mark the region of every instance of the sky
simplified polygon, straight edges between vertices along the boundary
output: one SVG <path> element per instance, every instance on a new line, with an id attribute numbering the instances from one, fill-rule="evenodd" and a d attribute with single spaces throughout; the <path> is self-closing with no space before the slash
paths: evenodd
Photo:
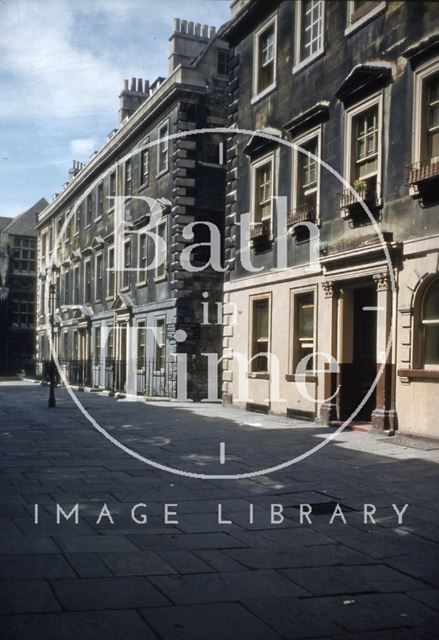
<path id="1" fill-rule="evenodd" d="M 118 126 L 119 95 L 125 78 L 138 77 L 153 81 L 159 76 L 167 76 L 168 39 L 173 29 L 173 18 L 180 18 L 218 27 L 230 18 L 230 0 L 0 0 L 0 216 L 14 216 L 29 208 L 43 196 L 49 200 L 68 178 L 68 172 L 73 160 L 87 161 L 93 152 L 104 145 L 108 133 Z"/>

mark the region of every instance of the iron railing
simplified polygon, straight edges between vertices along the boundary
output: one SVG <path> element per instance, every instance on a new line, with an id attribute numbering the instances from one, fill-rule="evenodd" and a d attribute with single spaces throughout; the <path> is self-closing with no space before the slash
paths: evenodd
<path id="1" fill-rule="evenodd" d="M 439 176 L 439 158 L 432 159 L 431 157 L 412 164 L 407 170 L 406 181 L 408 185 L 415 185 L 425 180 L 428 180 Z"/>
<path id="2" fill-rule="evenodd" d="M 290 212 L 288 216 L 287 222 L 288 226 L 293 226 L 293 225 L 305 222 L 315 222 L 317 216 L 316 205 L 303 204 Z"/>
<path id="3" fill-rule="evenodd" d="M 368 204 L 376 202 L 377 198 L 376 190 L 368 189 L 361 189 L 357 190 L 357 194 L 353 193 L 348 189 L 338 192 L 338 199 L 340 208 L 347 208 L 358 205 L 361 200 Z"/>
<path id="4" fill-rule="evenodd" d="M 271 232 L 271 219 L 267 218 L 260 222 L 256 222 L 251 224 L 250 231 L 250 239 L 253 241 L 258 241 L 264 239 L 269 239 Z"/>

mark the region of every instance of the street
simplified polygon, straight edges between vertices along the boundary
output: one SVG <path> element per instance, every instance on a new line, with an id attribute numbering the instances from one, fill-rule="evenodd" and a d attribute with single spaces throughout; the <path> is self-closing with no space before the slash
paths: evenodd
<path id="1" fill-rule="evenodd" d="M 188 477 L 153 468 L 118 448 L 88 422 L 64 389 L 57 389 L 57 408 L 47 409 L 48 388 L 34 383 L 0 383 L 1 465 L 0 506 L 0 638 L 19 640 L 99 639 L 218 640 L 251 638 L 257 640 L 317 638 L 399 640 L 437 637 L 439 626 L 439 536 L 437 507 L 439 446 L 368 433 L 346 431 L 308 458 L 274 473 L 234 479 Z M 197 475 L 246 474 L 283 463 L 320 443 L 331 430 L 314 424 L 242 411 L 214 404 L 136 403 L 84 392 L 77 396 L 100 425 L 122 444 L 158 464 Z"/>

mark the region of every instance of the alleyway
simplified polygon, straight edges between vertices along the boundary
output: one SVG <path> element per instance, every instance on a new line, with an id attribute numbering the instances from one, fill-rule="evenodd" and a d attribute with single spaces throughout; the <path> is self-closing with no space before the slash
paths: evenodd
<path id="1" fill-rule="evenodd" d="M 107 639 L 206 640 L 261 640 L 318 638 L 396 640 L 437 637 L 439 632 L 439 514 L 437 510 L 439 447 L 418 444 L 408 448 L 404 442 L 364 433 L 346 432 L 303 461 L 271 474 L 238 479 L 201 479 L 172 474 L 146 465 L 118 448 L 90 425 L 64 390 L 57 390 L 58 408 L 47 410 L 47 388 L 35 384 L 0 384 L 0 638 L 11 640 Z M 311 424 L 210 405 L 123 402 L 91 393 L 77 394 L 95 420 L 123 445 L 160 464 L 195 474 L 242 474 L 278 465 L 317 445 L 329 433 L 327 429 Z M 67 514 L 78 503 L 78 524 L 59 513 L 60 524 L 56 523 L 57 504 Z M 375 522 L 364 523 L 364 505 L 376 505 Z M 393 503 L 400 510 L 408 503 L 400 525 Z M 329 523 L 338 502 L 342 514 Z M 310 504 L 309 522 L 303 515 L 307 509 Z M 223 521 L 218 523 L 218 504 Z"/>

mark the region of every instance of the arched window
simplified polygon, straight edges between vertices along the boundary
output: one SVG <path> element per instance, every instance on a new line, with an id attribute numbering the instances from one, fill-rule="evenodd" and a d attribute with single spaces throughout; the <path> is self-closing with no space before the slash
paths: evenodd
<path id="1" fill-rule="evenodd" d="M 422 304 L 422 314 L 421 318 L 423 335 L 423 364 L 425 368 L 439 368 L 439 277 L 429 285 L 424 294 Z"/>

